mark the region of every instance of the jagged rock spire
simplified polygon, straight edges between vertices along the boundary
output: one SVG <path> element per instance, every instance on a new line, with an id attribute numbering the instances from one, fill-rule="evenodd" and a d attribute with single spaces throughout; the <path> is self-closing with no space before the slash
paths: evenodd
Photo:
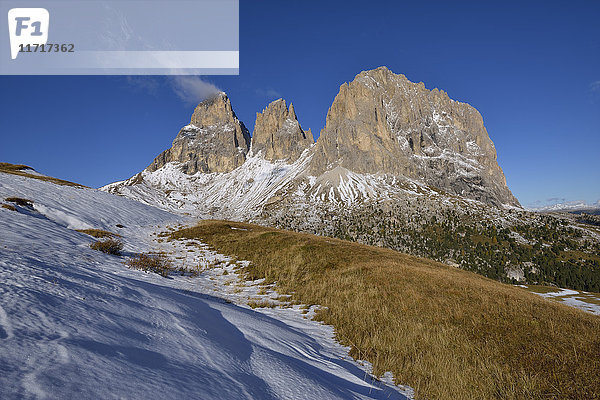
<path id="1" fill-rule="evenodd" d="M 250 139 L 249 131 L 237 117 L 226 94 L 222 92 L 198 104 L 193 113 L 190 124 L 182 128 L 173 142 L 172 147 L 159 155 L 147 169 L 153 172 L 169 162 L 176 161 L 182 163 L 182 168 L 186 173 L 191 174 L 198 172 L 228 172 L 242 165 L 245 161 L 247 152 L 249 151 Z"/>
<path id="2" fill-rule="evenodd" d="M 290 104 L 289 110 L 284 99 L 278 99 L 269 104 L 261 113 L 257 113 L 255 125 L 252 140 L 252 150 L 255 155 L 261 151 L 266 160 L 286 160 L 292 162 L 296 160 L 301 155 L 303 151 L 311 146 L 314 142 L 311 130 L 304 131 L 299 124 L 293 105 Z"/>

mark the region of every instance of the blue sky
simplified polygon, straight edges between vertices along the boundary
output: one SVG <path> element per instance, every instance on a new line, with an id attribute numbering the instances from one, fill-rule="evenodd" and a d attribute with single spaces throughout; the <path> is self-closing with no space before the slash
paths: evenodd
<path id="1" fill-rule="evenodd" d="M 294 103 L 302 127 L 311 128 L 316 137 L 324 125 L 326 113 L 341 85 L 361 71 L 384 65 L 414 81 L 445 90 L 453 99 L 469 103 L 482 113 L 489 135 L 496 145 L 499 163 L 506 174 L 508 185 L 523 205 L 540 205 L 559 200 L 600 200 L 600 22 L 600 2 L 487 2 L 442 2 L 358 1 L 240 1 L 240 75 L 193 78 L 147 77 L 0 77 L 1 142 L 0 161 L 29 164 L 44 173 L 95 187 L 129 177 L 146 167 L 158 153 L 168 147 L 180 128 L 188 122 L 194 105 L 211 84 L 228 93 L 238 117 L 252 130 L 256 113 L 279 96 Z"/>

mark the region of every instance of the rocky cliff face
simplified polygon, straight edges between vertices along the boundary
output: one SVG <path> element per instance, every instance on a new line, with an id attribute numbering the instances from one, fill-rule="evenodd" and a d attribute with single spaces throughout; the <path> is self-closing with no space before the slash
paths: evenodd
<path id="1" fill-rule="evenodd" d="M 360 73 L 351 83 L 342 85 L 327 115 L 326 124 L 317 142 L 312 163 L 312 173 L 318 175 L 339 165 L 355 172 L 364 173 L 383 173 L 416 179 L 450 193 L 471 198 L 495 205 L 505 204 L 518 205 L 518 202 L 507 187 L 504 175 L 496 160 L 495 148 L 488 135 L 479 112 L 470 105 L 451 100 L 444 91 L 426 89 L 423 83 L 412 83 L 403 75 L 396 75 L 383 66 L 374 70 Z"/>
<path id="2" fill-rule="evenodd" d="M 215 96 L 202 102 L 195 108 L 190 124 L 182 128 L 174 140 L 171 147 L 159 155 L 147 169 L 151 172 L 156 171 L 167 163 L 176 161 L 182 163 L 182 171 L 188 174 L 218 172 L 228 172 L 240 166 L 245 162 L 250 143 L 250 135 L 246 127 L 236 116 L 232 108 L 229 98 L 224 93 L 220 93 Z"/>
<path id="3" fill-rule="evenodd" d="M 292 162 L 298 159 L 304 150 L 310 147 L 314 142 L 312 134 L 310 130 L 304 131 L 301 127 L 296 116 L 292 103 L 288 108 L 284 99 L 279 99 L 271 103 L 261 113 L 257 113 L 254 131 L 252 138 L 252 151 L 256 154 L 262 152 L 264 158 L 270 161 L 281 160 L 286 160 Z"/>
<path id="4" fill-rule="evenodd" d="M 190 123 L 179 132 L 171 148 L 160 154 L 144 172 L 132 179 L 109 187 L 117 193 L 121 187 L 138 185 L 144 179 L 152 180 L 148 173 L 156 172 L 172 162 L 179 162 L 169 166 L 186 174 L 205 173 L 228 173 L 236 170 L 235 175 L 226 178 L 235 182 L 244 182 L 243 191 L 259 185 L 261 174 L 270 174 L 269 186 L 284 194 L 289 187 L 293 192 L 304 190 L 310 198 L 335 194 L 351 203 L 366 201 L 381 193 L 378 185 L 372 186 L 373 180 L 390 178 L 395 184 L 408 179 L 441 191 L 498 206 L 519 204 L 506 185 L 505 177 L 496 160 L 496 150 L 488 135 L 479 112 L 470 105 L 451 100 L 444 91 L 426 89 L 423 83 L 411 83 L 405 76 L 394 74 L 384 67 L 362 72 L 351 82 L 343 84 L 327 115 L 326 124 L 315 145 L 311 132 L 302 130 L 292 104 L 288 107 L 283 99 L 276 100 L 257 115 L 252 140 L 244 125 L 237 118 L 226 95 L 222 93 L 197 105 Z M 279 172 L 289 167 L 295 173 L 276 183 Z M 260 198 L 269 203 L 268 195 L 261 192 Z M 350 187 L 348 182 L 358 182 L 356 187 Z M 265 205 L 256 203 L 256 211 Z M 299 156 L 308 149 L 306 157 Z M 163 180 L 156 178 L 159 187 Z M 390 192 L 392 185 L 382 192 Z M 286 195 L 272 195 L 281 199 Z"/>

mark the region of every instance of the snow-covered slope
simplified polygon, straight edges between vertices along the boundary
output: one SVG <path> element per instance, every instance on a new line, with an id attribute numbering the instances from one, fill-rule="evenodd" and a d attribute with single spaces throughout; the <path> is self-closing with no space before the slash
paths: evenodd
<path id="1" fill-rule="evenodd" d="M 152 172 L 145 170 L 129 180 L 112 183 L 100 189 L 177 213 L 198 216 L 205 218 L 218 218 L 234 220 L 253 220 L 265 210 L 282 205 L 282 212 L 313 206 L 318 203 L 333 210 L 338 207 L 358 207 L 370 202 L 408 196 L 427 196 L 443 202 L 452 197 L 415 180 L 383 174 L 360 174 L 339 166 L 317 177 L 309 175 L 308 166 L 312 156 L 307 150 L 297 161 L 291 164 L 284 161 L 269 161 L 264 159 L 260 153 L 256 155 L 250 154 L 245 164 L 228 173 L 197 173 L 191 176 L 183 172 L 180 163 L 171 162 Z M 466 203 L 480 203 L 473 200 L 463 199 Z"/>
<path id="2" fill-rule="evenodd" d="M 347 357 L 347 350 L 334 342 L 332 329 L 302 317 L 296 309 L 279 309 L 261 313 L 218 297 L 218 288 L 206 289 L 214 281 L 205 277 L 173 276 L 167 278 L 128 269 L 122 264 L 125 258 L 97 252 L 89 248 L 92 238 L 72 229 L 99 228 L 119 233 L 125 243 L 125 253 L 155 250 L 168 250 L 167 245 L 154 240 L 152 234 L 168 225 L 185 224 L 193 221 L 140 203 L 92 189 L 59 186 L 46 182 L 0 173 L 0 198 L 19 197 L 31 200 L 34 207 L 18 206 L 16 211 L 0 207 L 0 398 L 109 398 L 294 399 L 366 398 L 405 399 L 404 392 L 398 387 L 371 380 L 365 369 Z M 194 262 L 224 257 L 204 250 L 207 254 L 194 255 Z"/>
<path id="3" fill-rule="evenodd" d="M 233 219 L 244 219 L 251 215 L 255 215 L 272 196 L 306 171 L 307 165 L 312 156 L 306 150 L 299 159 L 291 164 L 281 161 L 266 161 L 262 154 L 250 155 L 242 166 L 228 173 L 199 173 L 189 175 L 182 172 L 180 163 L 171 162 L 154 172 L 144 171 L 127 181 L 117 182 L 104 186 L 101 190 L 117 194 L 172 211 L 207 217 L 215 217 Z"/>

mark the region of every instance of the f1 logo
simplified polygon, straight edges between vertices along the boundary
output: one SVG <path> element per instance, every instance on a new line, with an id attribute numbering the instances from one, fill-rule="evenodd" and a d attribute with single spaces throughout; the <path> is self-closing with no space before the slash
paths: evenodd
<path id="1" fill-rule="evenodd" d="M 49 12 L 44 8 L 13 8 L 8 11 L 8 22 L 10 39 L 11 53 L 11 59 L 16 59 L 20 49 L 24 46 L 35 44 L 46 44 L 48 38 L 49 20 Z"/>

